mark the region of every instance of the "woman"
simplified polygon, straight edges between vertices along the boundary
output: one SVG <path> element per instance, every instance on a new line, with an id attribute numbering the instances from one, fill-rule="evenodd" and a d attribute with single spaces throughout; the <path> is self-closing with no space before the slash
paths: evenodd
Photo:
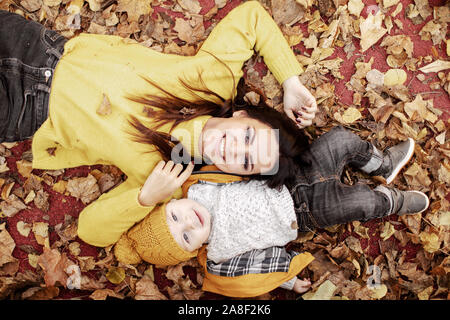
<path id="1" fill-rule="evenodd" d="M 1 73 L 0 100 L 4 106 L 1 110 L 2 137 L 4 141 L 19 140 L 33 136 L 33 167 L 40 169 L 56 169 L 97 164 L 113 164 L 127 174 L 127 180 L 85 208 L 79 216 L 79 235 L 85 241 L 96 246 L 106 246 L 116 242 L 121 234 L 152 211 L 152 204 L 147 195 L 155 191 L 146 189 L 145 182 L 153 167 L 162 159 L 169 135 L 181 143 L 194 158 L 210 160 L 225 172 L 261 176 L 265 173 L 273 173 L 266 178 L 273 180 L 272 186 L 281 185 L 288 174 L 273 169 L 283 167 L 281 160 L 289 164 L 287 146 L 282 150 L 284 140 L 276 141 L 277 128 L 284 135 L 282 128 L 268 125 L 273 121 L 279 124 L 285 121 L 273 114 L 264 122 L 251 117 L 251 110 L 233 112 L 227 105 L 235 90 L 234 85 L 241 76 L 243 63 L 252 56 L 255 50 L 264 57 L 266 64 L 284 89 L 285 111 L 291 118 L 297 120 L 300 127 L 310 124 L 317 108 L 313 97 L 297 78 L 302 69 L 277 26 L 266 11 L 256 2 L 247 2 L 232 11 L 216 26 L 195 56 L 187 57 L 159 53 L 120 37 L 82 34 L 66 42 L 61 36 L 21 17 L 5 12 L 0 12 L 0 45 Z M 160 110 L 157 105 L 143 106 L 141 99 L 158 97 L 170 102 L 170 93 L 185 101 L 210 101 L 214 108 L 221 105 L 221 110 L 214 112 L 209 107 L 201 109 Z M 150 137 L 151 145 L 138 138 L 134 129 L 140 129 L 141 136 Z M 188 89 L 199 87 L 199 73 L 207 91 Z M 174 121 L 170 121 L 170 111 L 176 111 Z M 296 145 L 296 137 L 292 137 L 291 147 Z M 173 169 L 182 171 L 181 164 Z"/>

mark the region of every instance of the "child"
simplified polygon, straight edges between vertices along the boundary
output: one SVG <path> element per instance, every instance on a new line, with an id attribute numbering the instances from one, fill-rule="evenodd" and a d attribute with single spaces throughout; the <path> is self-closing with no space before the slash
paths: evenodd
<path id="1" fill-rule="evenodd" d="M 416 191 L 401 191 L 397 189 L 379 186 L 373 190 L 363 184 L 348 186 L 341 183 L 340 178 L 344 165 L 350 164 L 372 175 L 382 175 L 388 184 L 393 181 L 401 169 L 411 159 L 414 149 L 414 141 L 410 139 L 386 150 L 383 154 L 372 145 L 342 127 L 336 127 L 313 142 L 309 151 L 303 156 L 310 161 L 310 165 L 299 169 L 296 184 L 288 188 L 284 186 L 278 191 L 267 187 L 258 181 L 225 184 L 199 183 L 191 185 L 187 193 L 187 199 L 173 200 L 152 213 L 120 239 L 115 248 L 115 253 L 120 262 L 137 263 L 142 258 L 149 262 L 160 264 L 175 264 L 196 255 L 196 250 L 206 243 L 207 259 L 205 266 L 205 278 L 204 289 L 227 295 L 250 296 L 265 292 L 248 290 L 244 284 L 230 289 L 220 283 L 223 278 L 262 273 L 270 274 L 283 273 L 296 256 L 300 272 L 312 259 L 309 253 L 298 254 L 280 248 L 297 238 L 297 229 L 303 231 L 356 220 L 366 220 L 394 214 L 409 214 L 423 212 L 429 205 L 428 197 L 424 193 Z M 267 291 L 273 289 L 274 284 L 303 293 L 310 283 L 306 280 L 297 279 L 296 274 L 290 278 L 286 276 L 268 284 L 259 282 Z"/>

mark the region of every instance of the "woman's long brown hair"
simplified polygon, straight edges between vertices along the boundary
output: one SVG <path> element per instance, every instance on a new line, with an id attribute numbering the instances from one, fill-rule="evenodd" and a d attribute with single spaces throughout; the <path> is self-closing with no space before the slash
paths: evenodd
<path id="1" fill-rule="evenodd" d="M 165 90 L 148 78 L 144 78 L 148 83 L 164 93 L 164 97 L 154 95 L 136 96 L 128 96 L 130 100 L 144 105 L 144 111 L 152 124 L 150 129 L 135 117 L 131 115 L 129 122 L 135 130 L 130 132 L 133 141 L 154 146 L 161 154 L 165 161 L 170 161 L 172 150 L 178 142 L 169 134 L 157 131 L 160 127 L 166 124 L 171 124 L 169 132 L 182 122 L 192 120 L 200 116 L 207 115 L 214 117 L 231 117 L 234 111 L 245 109 L 250 117 L 266 124 L 271 128 L 279 130 L 279 150 L 280 154 L 278 167 L 278 171 L 272 175 L 255 175 L 247 176 L 253 179 L 266 180 L 269 187 L 279 187 L 288 182 L 294 176 L 296 163 L 301 162 L 300 156 L 309 145 L 308 140 L 303 131 L 298 129 L 295 123 L 285 115 L 268 106 L 264 94 L 259 90 L 249 86 L 241 79 L 236 89 L 232 72 L 226 64 L 221 62 L 228 69 L 232 76 L 233 83 L 231 99 L 225 99 L 218 94 L 208 89 L 199 71 L 198 79 L 201 86 L 197 87 L 191 86 L 182 79 L 178 78 L 183 87 L 195 98 L 190 100 L 179 97 Z M 258 106 L 250 106 L 244 99 L 245 93 L 251 90 L 259 93 L 261 98 Z M 152 109 L 159 108 L 158 112 Z M 202 94 L 209 98 L 204 98 Z"/>

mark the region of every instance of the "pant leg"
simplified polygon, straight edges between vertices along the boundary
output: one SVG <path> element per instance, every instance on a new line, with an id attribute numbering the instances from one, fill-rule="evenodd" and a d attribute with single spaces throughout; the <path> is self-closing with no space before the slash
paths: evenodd
<path id="1" fill-rule="evenodd" d="M 317 175 L 318 172 L 324 178 L 335 175 L 340 177 L 345 165 L 349 165 L 359 169 L 363 168 L 364 171 L 369 172 L 378 168 L 382 162 L 382 155 L 370 142 L 363 140 L 357 135 L 350 131 L 338 125 L 317 139 L 312 143 L 309 152 L 304 156 L 312 163 L 310 172 L 305 174 Z"/>
<path id="2" fill-rule="evenodd" d="M 46 119 L 48 115 L 48 99 L 54 70 L 63 50 L 63 46 L 66 40 L 60 35 L 53 31 L 47 30 L 38 23 L 27 20 L 19 15 L 5 11 L 0 11 L 0 141 L 17 141 L 30 138 Z"/>
<path id="3" fill-rule="evenodd" d="M 390 204 L 389 200 L 385 195 L 380 192 L 372 190 L 365 184 L 359 183 L 352 186 L 346 185 L 337 180 L 330 180 L 324 182 L 318 183 L 308 187 L 303 187 L 303 199 L 306 199 L 302 212 L 297 211 L 300 229 L 304 231 L 317 228 L 322 228 L 338 224 L 342 224 L 354 221 L 365 221 L 389 215 Z"/>

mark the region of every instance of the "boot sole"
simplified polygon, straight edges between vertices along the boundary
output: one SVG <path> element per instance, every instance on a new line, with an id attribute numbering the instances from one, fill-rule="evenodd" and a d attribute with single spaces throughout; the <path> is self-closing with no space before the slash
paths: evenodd
<path id="1" fill-rule="evenodd" d="M 409 148 L 406 156 L 397 166 L 393 171 L 390 176 L 389 175 L 386 179 L 386 184 L 390 184 L 395 178 L 403 167 L 411 160 L 412 156 L 414 153 L 415 142 L 414 141 L 412 138 L 408 138 L 408 141 L 410 141 L 410 148 Z"/>

